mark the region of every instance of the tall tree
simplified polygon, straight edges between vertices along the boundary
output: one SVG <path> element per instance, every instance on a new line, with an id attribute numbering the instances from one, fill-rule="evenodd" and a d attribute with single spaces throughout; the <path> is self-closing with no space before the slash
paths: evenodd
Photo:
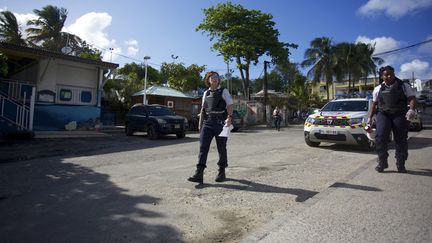
<path id="1" fill-rule="evenodd" d="M 205 70 L 205 66 L 201 66 L 194 64 L 187 67 L 182 63 L 169 63 L 163 62 L 160 71 L 161 78 L 169 84 L 169 86 L 175 89 L 183 91 L 190 91 L 195 90 L 199 87 L 204 85 L 202 78 L 200 74 Z"/>
<path id="2" fill-rule="evenodd" d="M 81 40 L 75 35 L 66 32 L 62 32 L 65 22 L 67 18 L 67 10 L 64 8 L 60 8 L 51 5 L 47 5 L 40 10 L 36 9 L 32 11 L 39 17 L 34 20 L 29 20 L 27 24 L 32 27 L 28 27 L 27 31 L 29 35 L 27 38 L 33 45 L 40 45 L 45 48 L 50 50 L 59 52 L 63 47 L 77 45 Z"/>
<path id="3" fill-rule="evenodd" d="M 384 61 L 382 58 L 376 57 L 373 54 L 375 50 L 375 49 L 374 45 L 362 43 L 357 43 L 356 46 L 357 52 L 359 56 L 357 57 L 360 61 L 361 71 L 362 77 L 363 77 L 365 81 L 365 86 L 367 81 L 367 77 L 371 74 L 372 74 L 376 77 L 377 71 L 376 73 L 377 67 L 377 65 L 380 65 L 384 63 Z"/>
<path id="4" fill-rule="evenodd" d="M 123 67 L 118 70 L 118 74 L 123 78 L 130 80 L 130 82 L 136 82 L 136 87 L 141 87 L 136 91 L 142 90 L 144 86 L 145 70 L 145 69 L 144 65 L 139 64 L 132 62 L 134 63 L 129 63 L 124 65 Z M 147 70 L 147 84 L 160 84 L 161 80 L 159 72 L 154 68 L 148 65 Z"/>
<path id="5" fill-rule="evenodd" d="M 202 23 L 195 30 L 202 31 L 210 37 L 210 41 L 216 40 L 211 48 L 221 53 L 226 61 L 234 59 L 240 72 L 243 86 L 243 92 L 246 97 L 249 97 L 249 90 L 250 82 L 249 69 L 251 64 L 256 65 L 260 57 L 264 55 L 271 57 L 274 63 L 280 63 L 288 61 L 289 52 L 288 47 L 297 48 L 296 44 L 283 43 L 278 40 L 279 34 L 278 30 L 274 28 L 275 24 L 272 20 L 273 16 L 269 14 L 262 13 L 262 11 L 245 9 L 240 5 L 235 5 L 229 2 L 213 6 L 203 10 L 205 17 Z"/>
<path id="6" fill-rule="evenodd" d="M 297 110 L 301 110 L 305 108 L 309 105 L 311 97 L 310 88 L 310 83 L 308 82 L 306 77 L 300 74 L 296 74 L 293 80 L 294 81 L 290 83 L 289 88 L 289 94 L 294 98 L 296 105 Z"/>
<path id="7" fill-rule="evenodd" d="M 0 40 L 4 41 L 5 42 L 20 45 L 26 45 L 26 43 L 22 36 L 22 34 L 19 25 L 15 16 L 12 12 L 5 10 L 7 11 L 4 11 L 0 12 Z"/>
<path id="8" fill-rule="evenodd" d="M 305 52 L 305 60 L 300 64 L 304 67 L 308 67 L 312 66 L 312 68 L 308 71 L 307 75 L 313 77 L 313 83 L 319 83 L 322 77 L 325 77 L 327 96 L 327 100 L 331 99 L 330 98 L 329 91 L 330 84 L 334 83 L 333 82 L 333 75 L 336 75 L 335 67 L 337 63 L 337 57 L 335 53 L 335 49 L 332 43 L 332 39 L 328 37 L 323 37 L 317 38 L 311 41 L 310 47 Z"/>
<path id="9" fill-rule="evenodd" d="M 355 44 L 346 42 L 336 44 L 335 49 L 337 58 L 337 62 L 335 66 L 336 73 L 336 77 L 337 81 L 342 81 L 348 79 L 348 92 L 349 94 L 352 90 L 354 86 L 354 80 L 358 77 L 359 71 L 359 66 L 357 50 Z M 352 83 L 352 87 L 351 86 Z"/>

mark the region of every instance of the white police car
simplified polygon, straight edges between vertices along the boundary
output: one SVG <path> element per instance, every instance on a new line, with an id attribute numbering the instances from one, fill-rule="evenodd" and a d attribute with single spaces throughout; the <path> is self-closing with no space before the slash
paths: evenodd
<path id="1" fill-rule="evenodd" d="M 372 100 L 367 98 L 350 98 L 346 99 L 341 99 L 330 101 L 320 110 L 308 116 L 304 125 L 304 136 L 306 144 L 313 147 L 317 147 L 322 142 L 341 144 L 360 145 L 371 150 L 375 148 L 375 142 L 371 139 L 368 138 L 367 133 L 364 128 L 368 119 L 368 115 Z"/>

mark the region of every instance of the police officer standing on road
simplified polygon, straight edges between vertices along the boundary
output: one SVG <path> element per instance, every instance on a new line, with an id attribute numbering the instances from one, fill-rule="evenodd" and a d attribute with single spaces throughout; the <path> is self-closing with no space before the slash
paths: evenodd
<path id="1" fill-rule="evenodd" d="M 203 94 L 202 107 L 199 120 L 200 142 L 200 149 L 198 157 L 198 162 L 196 171 L 194 175 L 188 178 L 188 181 L 200 183 L 203 183 L 203 174 L 206 167 L 207 157 L 212 139 L 215 137 L 219 158 L 218 164 L 219 168 L 219 172 L 216 178 L 215 182 L 222 182 L 226 179 L 225 168 L 228 166 L 226 145 L 227 141 L 227 137 L 219 137 L 224 125 L 229 127 L 232 123 L 233 105 L 233 101 L 231 96 L 227 89 L 221 88 L 219 74 L 212 71 L 207 73 L 204 80 L 209 89 Z"/>
<path id="2" fill-rule="evenodd" d="M 408 120 L 412 119 L 416 114 L 416 103 L 415 94 L 409 84 L 395 77 L 394 68 L 390 66 L 386 66 L 379 69 L 379 77 L 382 83 L 373 89 L 373 101 L 369 117 L 368 124 L 371 125 L 374 114 L 376 114 L 376 135 L 375 139 L 376 147 L 376 151 L 378 155 L 378 164 L 375 169 L 381 173 L 388 167 L 388 146 L 390 133 L 392 130 L 394 136 L 396 153 L 395 153 L 397 169 L 399 173 L 406 173 L 405 162 L 408 157 L 408 144 L 407 140 L 409 124 Z M 407 108 L 409 104 L 409 109 Z"/>

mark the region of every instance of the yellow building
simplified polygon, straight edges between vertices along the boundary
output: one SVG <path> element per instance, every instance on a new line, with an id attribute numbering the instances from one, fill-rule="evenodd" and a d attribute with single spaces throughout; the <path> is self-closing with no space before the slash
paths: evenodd
<path id="1" fill-rule="evenodd" d="M 363 94 L 366 93 L 371 93 L 376 85 L 378 85 L 378 78 L 369 78 L 366 80 L 362 80 L 354 82 L 354 88 L 351 80 L 351 93 Z M 337 96 L 348 95 L 348 80 L 339 82 L 335 81 L 329 87 L 330 99 L 334 99 Z M 321 99 L 327 99 L 327 89 L 325 81 L 320 81 L 320 83 L 315 85 L 311 85 L 311 94 L 318 94 Z"/>

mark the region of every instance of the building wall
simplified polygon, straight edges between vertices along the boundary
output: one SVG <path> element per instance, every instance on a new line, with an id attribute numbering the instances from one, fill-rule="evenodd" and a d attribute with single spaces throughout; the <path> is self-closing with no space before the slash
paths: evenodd
<path id="1" fill-rule="evenodd" d="M 77 63 L 65 60 L 44 58 L 44 59 L 40 60 L 38 80 L 36 88 L 37 92 L 36 102 L 61 104 L 76 105 L 88 105 L 92 106 L 98 104 L 98 95 L 97 91 L 98 87 L 98 72 L 99 72 L 98 68 L 92 65 Z"/>
<path id="2" fill-rule="evenodd" d="M 46 58 L 39 61 L 39 64 L 36 88 L 36 102 L 34 116 L 34 131 L 45 130 L 65 130 L 66 124 L 76 123 L 76 129 L 87 129 L 99 123 L 100 115 L 100 107 L 98 107 L 98 96 L 99 70 L 96 66 L 58 59 L 52 59 Z"/>
<path id="3" fill-rule="evenodd" d="M 377 84 L 378 86 L 378 80 L 374 78 L 368 78 L 365 86 L 365 81 L 363 80 L 354 83 L 354 90 L 350 91 L 355 92 L 359 92 L 361 93 L 365 91 L 372 91 Z M 331 85 L 329 85 L 329 89 L 330 99 L 334 99 L 335 96 L 339 94 L 344 94 L 348 93 L 348 83 L 349 83 L 346 79 L 346 81 L 339 82 L 335 82 Z M 314 94 L 318 94 L 322 99 L 326 99 L 327 97 L 326 87 L 326 83 L 325 81 L 321 81 L 320 83 L 312 86 L 310 91 Z M 352 82 L 351 84 L 351 89 L 352 89 Z"/>

